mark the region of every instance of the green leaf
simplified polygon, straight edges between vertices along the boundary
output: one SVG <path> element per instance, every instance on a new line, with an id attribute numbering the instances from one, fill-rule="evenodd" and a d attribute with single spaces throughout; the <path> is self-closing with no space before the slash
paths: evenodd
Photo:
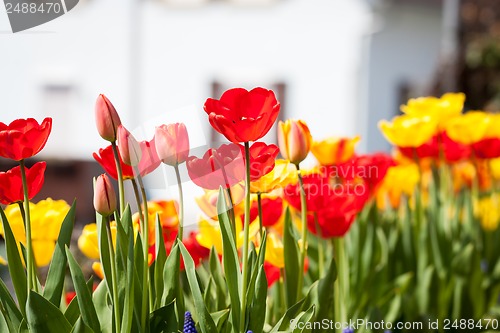
<path id="1" fill-rule="evenodd" d="M 71 301 L 67 307 L 64 313 L 64 314 L 70 325 L 75 325 L 76 322 L 80 316 L 81 315 L 78 304 L 77 296 L 75 296 Z"/>
<path id="2" fill-rule="evenodd" d="M 315 305 L 313 305 L 306 311 L 301 313 L 293 320 L 296 325 L 297 328 L 293 329 L 292 333 L 293 332 L 307 332 L 311 330 L 305 325 L 305 324 L 309 322 L 313 316 L 315 312 Z M 301 329 L 298 327 L 302 327 Z"/>
<path id="3" fill-rule="evenodd" d="M 156 310 L 150 314 L 150 332 L 173 333 L 178 332 L 178 325 L 175 313 L 175 301 L 165 306 L 160 308 Z"/>
<path id="4" fill-rule="evenodd" d="M 43 296 L 56 306 L 60 306 L 64 285 L 64 281 L 66 270 L 67 259 L 66 256 L 65 247 L 69 247 L 70 245 L 74 224 L 76 207 L 76 202 L 75 200 L 63 221 L 48 272 L 45 286 L 43 290 Z"/>
<path id="5" fill-rule="evenodd" d="M 184 263 L 189 285 L 192 293 L 195 305 L 196 312 L 198 316 L 199 321 L 199 325 L 203 333 L 210 333 L 217 332 L 216 326 L 213 320 L 204 303 L 203 296 L 197 281 L 194 261 L 191 257 L 188 251 L 185 247 L 181 242 L 177 242 L 181 251 L 183 257 Z"/>
<path id="6" fill-rule="evenodd" d="M 171 303 L 176 297 L 177 292 L 180 287 L 179 283 L 180 267 L 180 251 L 178 245 L 174 245 L 172 248 L 170 253 L 166 260 L 166 262 L 163 271 L 164 289 L 162 295 L 161 305 L 164 306 Z"/>
<path id="7" fill-rule="evenodd" d="M 298 283 L 297 274 L 304 274 L 299 271 L 299 251 L 297 242 L 294 236 L 293 225 L 291 221 L 291 217 L 290 210 L 287 208 L 285 215 L 283 242 L 284 250 L 285 274 L 285 288 L 286 292 L 285 296 L 287 307 L 288 308 L 297 301 L 298 289 Z"/>
<path id="8" fill-rule="evenodd" d="M 122 321 L 121 331 L 125 333 L 131 332 L 134 312 L 135 285 L 134 276 L 135 271 L 134 268 L 134 236 L 132 224 L 130 222 L 129 226 L 129 230 L 127 234 L 128 240 L 128 250 L 126 272 L 127 291 L 125 295 L 124 308 L 123 316 Z M 125 218 L 125 213 L 123 218 Z"/>
<path id="9" fill-rule="evenodd" d="M 31 332 L 36 333 L 60 333 L 71 332 L 71 326 L 62 313 L 56 306 L 39 294 L 33 291 L 30 291 L 26 307 L 27 317 L 27 322 Z"/>
<path id="10" fill-rule="evenodd" d="M 112 287 L 111 280 L 112 282 L 111 269 L 111 260 L 109 252 L 109 241 L 108 236 L 106 230 L 106 222 L 100 214 L 96 213 L 96 222 L 98 231 L 99 245 L 99 250 L 101 265 L 104 275 L 104 281 L 106 281 L 109 293 L 112 294 Z"/>
<path id="11" fill-rule="evenodd" d="M 318 300 L 316 304 L 317 308 L 316 320 L 319 321 L 323 319 L 328 319 L 332 318 L 331 314 L 333 306 L 334 283 L 337 278 L 337 269 L 335 260 L 332 257 L 332 259 L 326 274 L 323 278 L 320 279 L 317 285 L 318 290 L 317 294 Z"/>
<path id="12" fill-rule="evenodd" d="M 9 326 L 13 326 L 16 332 L 17 331 L 23 319 L 22 313 L 21 313 L 16 304 L 9 291 L 1 278 L 0 281 L 0 299 L 2 308 L 2 312 L 5 312 L 4 315 L 6 322 Z"/>
<path id="13" fill-rule="evenodd" d="M 217 326 L 217 332 L 221 332 L 229 316 L 230 311 L 229 309 L 225 309 L 211 314 L 212 317 Z"/>
<path id="14" fill-rule="evenodd" d="M 262 264 L 258 269 L 258 275 L 256 280 L 255 289 L 255 296 L 252 302 L 249 313 L 249 329 L 253 331 L 253 333 L 262 333 L 265 321 L 266 312 L 267 289 L 268 285 L 266 275 Z"/>
<path id="15" fill-rule="evenodd" d="M 8 221 L 2 208 L 0 206 L 0 215 L 2 220 L 4 232 L 5 244 L 7 254 L 8 266 L 9 272 L 20 307 L 21 313 L 23 313 L 23 317 L 26 317 L 25 305 L 27 301 L 27 278 L 23 263 L 21 259 L 17 244 Z"/>
<path id="16" fill-rule="evenodd" d="M 100 332 L 112 332 L 113 325 L 112 312 L 112 306 L 109 294 L 107 288 L 106 282 L 103 279 L 94 292 L 92 297 L 93 301 L 99 320 L 101 324 L 101 328 Z"/>
<path id="17" fill-rule="evenodd" d="M 94 333 L 94 331 L 87 326 L 83 321 L 81 317 L 79 317 L 77 321 L 73 327 L 71 331 L 71 333 Z"/>
<path id="18" fill-rule="evenodd" d="M 216 288 L 216 309 L 221 310 L 227 307 L 228 296 L 226 292 L 226 285 L 225 280 L 223 274 L 222 267 L 215 247 L 212 247 L 209 258 L 209 263 L 210 271 L 211 275 L 214 280 Z"/>
<path id="19" fill-rule="evenodd" d="M 100 325 L 94 305 L 91 294 L 87 286 L 82 272 L 80 267 L 69 250 L 70 249 L 66 248 L 66 253 L 74 286 L 76 293 L 79 306 L 81 313 L 82 318 L 86 325 L 96 332 L 100 332 Z"/>
<path id="20" fill-rule="evenodd" d="M 227 283 L 227 287 L 231 302 L 231 311 L 232 323 L 234 327 L 239 327 L 241 306 L 240 301 L 240 293 L 242 281 L 238 257 L 237 248 L 235 241 L 232 235 L 231 226 L 223 190 L 220 188 L 217 204 L 218 217 L 222 236 L 223 248 L 223 265 Z"/>
<path id="21" fill-rule="evenodd" d="M 296 318 L 297 314 L 299 314 L 302 308 L 305 301 L 305 297 L 288 309 L 285 313 L 269 333 L 277 333 L 282 331 L 289 327 L 291 320 Z"/>
<path id="22" fill-rule="evenodd" d="M 154 280 L 155 290 L 156 294 L 154 307 L 155 309 L 160 307 L 163 294 L 164 290 L 164 285 L 163 274 L 164 268 L 166 261 L 166 252 L 165 245 L 163 237 L 162 228 L 159 216 L 157 213 L 156 218 L 155 238 L 156 250 L 156 256 L 154 268 Z"/>

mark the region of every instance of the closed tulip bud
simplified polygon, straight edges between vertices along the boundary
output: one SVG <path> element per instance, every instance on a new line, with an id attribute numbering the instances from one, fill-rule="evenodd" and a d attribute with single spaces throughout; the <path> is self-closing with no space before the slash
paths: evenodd
<path id="1" fill-rule="evenodd" d="M 173 166 L 184 162 L 187 160 L 189 152 L 189 139 L 186 127 L 183 123 L 173 123 L 175 124 L 162 125 L 155 128 L 155 142 L 157 154 L 163 163 Z"/>
<path id="2" fill-rule="evenodd" d="M 101 174 L 96 180 L 94 190 L 94 207 L 96 211 L 100 214 L 104 216 L 108 216 L 112 214 L 116 210 L 117 204 L 116 195 L 113 187 L 108 176 L 105 174 Z"/>
<path id="3" fill-rule="evenodd" d="M 117 129 L 121 122 L 120 118 L 116 110 L 113 105 L 105 95 L 100 94 L 97 99 L 95 107 L 96 126 L 101 137 L 105 140 L 112 142 L 116 141 L 117 137 Z"/>
<path id="4" fill-rule="evenodd" d="M 130 132 L 121 124 L 118 128 L 118 147 L 123 163 L 132 166 L 137 166 L 140 161 L 142 156 L 142 152 L 140 146 L 138 142 Z"/>
<path id="5" fill-rule="evenodd" d="M 284 122 L 280 121 L 278 125 L 278 142 L 281 154 L 284 158 L 297 165 L 306 158 L 310 150 L 312 139 L 308 126 L 303 120 L 292 120 L 294 119 Z"/>

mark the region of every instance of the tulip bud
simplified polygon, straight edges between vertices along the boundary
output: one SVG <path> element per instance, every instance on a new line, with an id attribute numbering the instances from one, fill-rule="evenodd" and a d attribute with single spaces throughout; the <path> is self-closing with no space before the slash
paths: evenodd
<path id="1" fill-rule="evenodd" d="M 117 128 L 122 123 L 117 112 L 113 105 L 105 95 L 100 94 L 97 99 L 95 107 L 96 126 L 101 137 L 105 140 L 112 142 L 116 141 L 117 137 Z"/>
<path id="2" fill-rule="evenodd" d="M 112 214 L 116 210 L 117 204 L 116 195 L 113 187 L 108 176 L 106 174 L 102 174 L 98 176 L 95 182 L 94 193 L 94 207 L 96 211 L 100 214 L 104 216 L 108 216 Z"/>
<path id="3" fill-rule="evenodd" d="M 124 126 L 120 125 L 118 128 L 118 147 L 123 163 L 132 166 L 137 166 L 140 161 L 142 156 L 142 152 L 140 146 L 138 142 L 134 137 Z"/>
<path id="4" fill-rule="evenodd" d="M 155 128 L 155 142 L 157 154 L 164 164 L 174 166 L 184 162 L 187 160 L 189 152 L 189 139 L 186 127 L 183 123 L 173 123 L 175 124 L 162 125 Z"/>
<path id="5" fill-rule="evenodd" d="M 297 165 L 306 158 L 310 150 L 312 139 L 308 126 L 303 120 L 288 120 L 285 122 L 280 121 L 278 125 L 278 142 L 281 154 L 284 158 Z"/>

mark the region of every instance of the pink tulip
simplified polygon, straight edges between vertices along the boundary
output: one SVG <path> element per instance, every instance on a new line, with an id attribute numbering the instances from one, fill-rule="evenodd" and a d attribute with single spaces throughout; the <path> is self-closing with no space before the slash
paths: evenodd
<path id="1" fill-rule="evenodd" d="M 108 176 L 105 174 L 101 174 L 96 180 L 94 190 L 94 199 L 93 201 L 95 210 L 100 214 L 104 216 L 108 216 L 112 214 L 116 210 L 117 206 L 116 194 Z"/>
<path id="2" fill-rule="evenodd" d="M 95 111 L 96 125 L 99 133 L 101 137 L 105 140 L 112 142 L 116 141 L 117 137 L 117 128 L 122 123 L 117 112 L 113 105 L 105 95 L 100 94 L 97 99 L 95 107 Z"/>
<path id="3" fill-rule="evenodd" d="M 174 166 L 184 162 L 187 160 L 189 152 L 189 139 L 186 127 L 183 123 L 173 123 L 175 124 L 162 125 L 155 128 L 155 144 L 157 153 L 162 162 L 168 165 Z"/>
<path id="4" fill-rule="evenodd" d="M 125 164 L 132 166 L 137 166 L 141 160 L 142 154 L 141 148 L 139 143 L 129 131 L 121 124 L 118 128 L 118 149 L 120 153 L 122 159 Z"/>

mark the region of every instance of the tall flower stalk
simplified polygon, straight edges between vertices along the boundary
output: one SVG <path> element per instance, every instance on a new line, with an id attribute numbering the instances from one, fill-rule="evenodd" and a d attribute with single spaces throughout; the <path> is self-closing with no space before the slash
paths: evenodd
<path id="1" fill-rule="evenodd" d="M 245 142 L 244 146 L 245 148 L 245 158 L 246 162 L 245 165 L 246 169 L 245 180 L 245 206 L 244 231 L 244 236 L 242 258 L 242 286 L 241 301 L 240 324 L 240 332 L 244 332 L 245 325 L 246 307 L 246 300 L 248 277 L 248 261 L 249 239 L 250 210 L 250 153 L 249 142 Z"/>
<path id="2" fill-rule="evenodd" d="M 33 286 L 37 292 L 38 290 L 38 285 L 36 279 L 36 263 L 34 262 L 32 242 L 30 213 L 29 200 L 28 186 L 25 167 L 25 163 L 24 159 L 19 161 L 22 180 L 24 199 L 23 203 L 24 205 L 24 216 L 25 226 L 27 258 L 26 262 L 27 276 L 27 287 L 28 295 Z"/>

